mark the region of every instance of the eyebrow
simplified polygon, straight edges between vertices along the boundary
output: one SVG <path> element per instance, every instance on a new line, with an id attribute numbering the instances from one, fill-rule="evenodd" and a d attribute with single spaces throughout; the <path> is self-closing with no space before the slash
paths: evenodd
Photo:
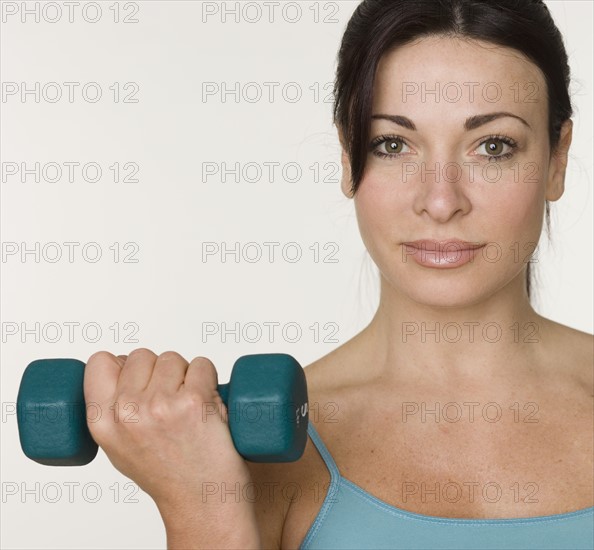
<path id="1" fill-rule="evenodd" d="M 514 114 L 507 112 L 496 112 L 480 115 L 475 115 L 467 118 L 464 123 L 464 129 L 467 131 L 473 130 L 496 119 L 504 117 L 512 117 L 520 120 L 523 124 L 529 128 L 531 128 L 529 124 L 522 118 Z M 376 114 L 371 117 L 373 119 L 385 119 L 410 130 L 416 131 L 416 126 L 409 118 L 399 115 Z"/>

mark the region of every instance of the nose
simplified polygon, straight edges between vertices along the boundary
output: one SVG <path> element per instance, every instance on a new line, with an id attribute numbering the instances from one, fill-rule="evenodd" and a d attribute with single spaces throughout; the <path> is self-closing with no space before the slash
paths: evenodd
<path id="1" fill-rule="evenodd" d="M 415 212 L 419 215 L 425 214 L 439 223 L 445 223 L 456 215 L 462 215 L 468 213 L 471 208 L 471 203 L 466 191 L 465 183 L 468 179 L 464 172 L 465 166 L 457 162 L 436 160 L 431 162 L 426 161 L 420 162 L 415 170 L 413 185 L 416 191 L 413 205 Z"/>

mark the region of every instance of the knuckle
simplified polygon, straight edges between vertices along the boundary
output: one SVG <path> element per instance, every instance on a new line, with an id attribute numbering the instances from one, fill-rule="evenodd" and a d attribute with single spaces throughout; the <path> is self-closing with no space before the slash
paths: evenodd
<path id="1" fill-rule="evenodd" d="M 191 393 L 189 392 L 180 397 L 180 403 L 185 412 L 191 413 L 196 412 L 201 412 L 204 406 L 205 402 L 203 398 L 197 393 Z"/>
<path id="2" fill-rule="evenodd" d="M 168 351 L 161 353 L 158 357 L 159 360 L 163 360 L 167 361 L 174 360 L 179 360 L 179 359 L 183 360 L 183 357 L 178 353 L 174 351 Z"/>
<path id="3" fill-rule="evenodd" d="M 158 422 L 162 422 L 167 420 L 170 416 L 171 410 L 169 403 L 164 399 L 160 397 L 154 397 L 149 400 L 147 404 L 148 413 L 152 419 Z"/>
<path id="4" fill-rule="evenodd" d="M 214 370 L 215 368 L 214 364 L 213 363 L 209 358 L 201 356 L 198 356 L 194 358 L 192 362 L 197 366 L 201 367 L 202 368 L 209 368 Z"/>
<path id="5" fill-rule="evenodd" d="M 132 356 L 136 356 L 149 355 L 153 356 L 154 354 L 150 349 L 141 347 L 133 350 L 132 350 L 128 356 L 129 358 Z"/>
<path id="6" fill-rule="evenodd" d="M 102 363 L 106 361 L 112 361 L 114 356 L 110 353 L 102 350 L 94 353 L 87 359 L 86 365 L 93 365 L 97 363 Z"/>

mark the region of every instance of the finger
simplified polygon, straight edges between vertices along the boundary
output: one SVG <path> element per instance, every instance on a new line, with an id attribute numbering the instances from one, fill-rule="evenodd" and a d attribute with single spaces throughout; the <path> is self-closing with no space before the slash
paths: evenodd
<path id="1" fill-rule="evenodd" d="M 149 383 L 157 356 L 154 352 L 145 348 L 136 348 L 126 357 L 125 362 L 122 368 L 117 387 L 117 392 L 131 395 L 136 394 L 146 389 Z"/>
<path id="2" fill-rule="evenodd" d="M 150 381 L 147 390 L 150 393 L 173 393 L 177 391 L 184 381 L 186 371 L 189 364 L 180 354 L 172 351 L 168 351 L 159 355 L 155 363 Z"/>
<path id="3" fill-rule="evenodd" d="M 92 355 L 88 360 L 85 367 L 84 371 L 83 390 L 86 404 L 93 403 L 104 404 L 110 402 L 115 394 L 118 381 L 121 372 L 121 368 L 116 357 L 112 354 L 106 351 L 100 351 Z"/>
<path id="4" fill-rule="evenodd" d="M 187 369 L 184 381 L 184 385 L 185 389 L 195 392 L 201 395 L 206 399 L 211 399 L 215 396 L 218 383 L 218 374 L 214 365 L 208 358 L 202 357 L 195 357 L 191 362 Z"/>

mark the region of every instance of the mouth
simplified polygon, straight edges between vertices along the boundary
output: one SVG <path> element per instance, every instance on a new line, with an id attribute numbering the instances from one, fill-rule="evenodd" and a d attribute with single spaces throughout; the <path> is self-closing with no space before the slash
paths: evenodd
<path id="1" fill-rule="evenodd" d="M 428 239 L 414 241 L 401 243 L 405 246 L 403 257 L 405 264 L 409 256 L 418 264 L 426 268 L 449 269 L 456 268 L 474 261 L 477 250 L 483 248 L 487 244 L 458 239 L 448 239 L 439 241 Z"/>
<path id="2" fill-rule="evenodd" d="M 454 238 L 438 241 L 437 240 L 425 239 L 401 243 L 404 245 L 419 250 L 427 251 L 454 252 L 466 250 L 475 250 L 481 248 L 486 245 L 475 241 L 468 241 Z"/>

